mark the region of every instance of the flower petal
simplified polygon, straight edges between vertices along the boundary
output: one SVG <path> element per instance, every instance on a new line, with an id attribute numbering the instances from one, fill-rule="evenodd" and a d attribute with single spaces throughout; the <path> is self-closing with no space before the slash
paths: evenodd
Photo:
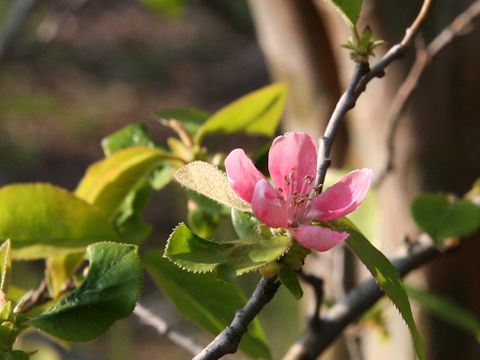
<path id="1" fill-rule="evenodd" d="M 284 135 L 278 137 L 274 140 L 269 152 L 269 160 L 268 164 L 270 176 L 276 185 L 284 191 L 284 194 L 291 193 L 292 189 L 289 185 L 285 183 L 285 178 L 292 174 L 292 180 L 297 183 L 298 188 L 292 191 L 301 191 L 306 176 L 312 177 L 312 181 L 315 177 L 317 156 L 315 146 L 309 134 L 301 133 L 288 132 Z M 308 193 L 314 184 L 306 184 L 305 190 L 301 193 Z"/>
<path id="2" fill-rule="evenodd" d="M 322 252 L 329 250 L 336 245 L 346 239 L 350 234 L 346 232 L 338 232 L 319 226 L 315 226 L 302 226 L 295 228 L 289 228 L 289 230 L 299 243 L 305 247 L 311 249 Z"/>
<path id="3" fill-rule="evenodd" d="M 256 184 L 252 200 L 252 206 L 253 214 L 261 221 L 267 225 L 274 228 L 286 228 L 288 223 L 288 213 L 284 205 L 283 200 L 279 199 L 277 192 L 270 184 L 267 180 L 263 179 Z"/>
<path id="4" fill-rule="evenodd" d="M 362 169 L 353 171 L 346 175 L 342 180 L 330 187 L 324 192 L 314 198 L 311 204 L 311 208 L 307 217 L 313 219 L 320 221 L 331 221 L 346 215 L 354 211 L 361 203 L 364 199 L 369 189 L 372 178 L 372 169 Z"/>
<path id="5" fill-rule="evenodd" d="M 260 180 L 265 179 L 263 175 L 255 166 L 252 161 L 248 158 L 243 149 L 232 150 L 225 160 L 225 166 L 229 182 L 235 192 L 243 199 L 251 203 L 252 198 L 256 183 Z"/>

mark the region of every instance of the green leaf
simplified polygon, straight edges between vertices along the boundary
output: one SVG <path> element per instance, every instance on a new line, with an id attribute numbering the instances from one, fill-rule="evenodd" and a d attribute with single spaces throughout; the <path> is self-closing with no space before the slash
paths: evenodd
<path id="1" fill-rule="evenodd" d="M 412 313 L 408 297 L 405 289 L 397 270 L 385 256 L 369 242 L 355 225 L 351 221 L 346 218 L 341 219 L 325 224 L 336 231 L 347 231 L 350 235 L 346 240 L 351 250 L 355 253 L 367 268 L 376 280 L 383 291 L 390 299 L 399 311 L 410 330 L 412 337 L 416 353 L 421 360 L 425 359 L 425 352 L 423 343 L 416 326 Z"/>
<path id="2" fill-rule="evenodd" d="M 418 302 L 422 306 L 440 318 L 468 332 L 472 332 L 480 343 L 480 322 L 474 313 L 470 312 L 459 305 L 450 300 L 436 294 L 431 293 L 431 292 L 408 286 L 407 288 L 407 292 L 410 298 Z"/>
<path id="3" fill-rule="evenodd" d="M 209 213 L 199 208 L 195 208 L 193 209 L 189 209 L 188 214 L 188 223 L 195 233 L 204 238 L 210 238 L 214 235 L 219 223 L 220 219 L 219 215 Z"/>
<path id="4" fill-rule="evenodd" d="M 59 302 L 36 317 L 30 319 L 29 324 L 34 326 L 58 338 L 69 341 L 86 341 L 94 339 L 102 334 L 117 320 L 126 317 L 132 312 L 141 290 L 142 274 L 137 247 L 133 245 L 103 242 L 90 245 L 87 249 L 87 257 L 90 261 L 88 274 L 81 286 L 68 294 Z"/>
<path id="5" fill-rule="evenodd" d="M 149 134 L 147 129 L 145 125 L 141 123 L 133 123 L 119 130 L 104 138 L 101 143 L 103 149 L 106 156 L 109 156 L 118 151 L 129 147 L 140 146 L 149 147 L 153 148 L 155 145 L 152 139 Z"/>
<path id="6" fill-rule="evenodd" d="M 252 214 L 248 212 L 243 212 L 232 208 L 231 211 L 231 216 L 232 224 L 237 235 L 241 238 L 260 238 L 260 227 L 265 226 Z M 272 235 L 268 227 L 268 231 L 270 232 L 270 236 Z"/>
<path id="7" fill-rule="evenodd" d="M 445 195 L 439 194 L 422 194 L 415 199 L 411 208 L 412 214 L 419 227 L 433 238 L 436 243 L 440 243 L 445 239 L 449 237 L 456 236 L 462 237 L 470 235 L 478 229 L 480 225 L 480 218 L 478 210 L 476 206 L 467 200 L 459 200 L 451 202 Z"/>
<path id="8" fill-rule="evenodd" d="M 290 292 L 297 300 L 301 299 L 303 295 L 303 291 L 298 280 L 297 275 L 294 269 L 288 265 L 282 264 L 278 274 L 280 279 L 282 283 Z"/>
<path id="9" fill-rule="evenodd" d="M 12 255 L 14 259 L 33 259 L 64 254 L 71 252 L 77 252 L 93 242 L 102 241 L 114 241 L 118 238 L 113 228 L 101 211 L 61 188 L 46 184 L 16 184 L 0 188 L 0 240 L 10 239 L 12 243 Z"/>
<path id="10" fill-rule="evenodd" d="M 28 354 L 24 352 L 19 350 L 7 351 L 1 351 L 0 349 L 0 360 L 29 360 L 30 358 Z"/>
<path id="11" fill-rule="evenodd" d="M 155 115 L 162 119 L 167 119 L 165 120 L 173 119 L 179 121 L 187 132 L 192 136 L 195 134 L 205 121 L 209 118 L 211 114 L 203 110 L 196 109 L 192 108 L 167 108 L 155 112 Z"/>
<path id="12" fill-rule="evenodd" d="M 89 203 L 101 208 L 108 217 L 112 218 L 128 194 L 138 186 L 165 158 L 166 154 L 162 151 L 158 149 L 145 147 L 130 147 L 116 152 L 109 157 L 90 166 L 77 188 L 75 194 Z"/>
<path id="13" fill-rule="evenodd" d="M 154 251 L 146 254 L 144 262 L 147 269 L 162 290 L 174 303 L 180 313 L 203 328 L 216 335 L 231 323 L 236 311 L 245 305 L 246 300 L 244 295 L 233 283 L 220 281 L 214 274 L 195 274 L 183 271 L 163 257 L 162 251 Z M 265 334 L 257 318 L 250 325 L 248 331 L 243 338 L 240 344 L 240 349 L 254 358 L 270 359 L 271 357 Z"/>
<path id="14" fill-rule="evenodd" d="M 184 9 L 185 5 L 185 0 L 140 0 L 141 4 L 160 14 L 160 15 L 164 15 L 174 17 L 181 15 Z"/>
<path id="15" fill-rule="evenodd" d="M 182 223 L 176 227 L 168 239 L 165 255 L 177 265 L 189 271 L 198 272 L 209 272 L 214 271 L 220 266 L 224 267 L 227 266 L 232 268 L 237 276 L 241 275 L 247 272 L 254 271 L 281 257 L 289 248 L 291 244 L 291 240 L 289 236 L 274 236 L 269 239 L 249 238 L 239 240 L 224 242 L 217 242 L 203 239 L 192 232 L 185 224 Z M 223 274 L 225 269 L 221 269 Z"/>
<path id="16" fill-rule="evenodd" d="M 55 299 L 61 292 L 65 290 L 64 288 L 67 282 L 73 275 L 76 270 L 84 260 L 84 251 L 81 252 L 58 256 L 54 256 L 47 258 L 46 263 L 47 284 L 48 286 L 50 295 Z"/>
<path id="17" fill-rule="evenodd" d="M 238 132 L 242 132 L 250 134 L 257 134 L 269 136 L 273 136 L 278 125 L 285 103 L 287 91 L 286 85 L 282 83 L 277 83 L 260 89 L 250 93 L 233 102 L 212 115 L 198 130 L 195 135 L 194 139 L 197 144 L 200 143 L 204 136 L 208 134 L 219 133 L 224 133 L 229 134 Z"/>
<path id="18" fill-rule="evenodd" d="M 176 181 L 187 188 L 203 195 L 223 205 L 237 209 L 241 211 L 248 211 L 251 209 L 250 205 L 243 200 L 234 192 L 229 183 L 226 174 L 214 166 L 206 162 L 199 161 L 195 161 L 186 165 L 177 171 L 174 175 Z"/>
<path id="19" fill-rule="evenodd" d="M 350 27 L 355 26 L 358 20 L 360 13 L 362 4 L 362 0 L 326 0 L 329 2 L 340 12 L 344 19 Z"/>
<path id="20" fill-rule="evenodd" d="M 11 240 L 6 240 L 0 247 L 0 309 L 6 300 L 6 296 L 8 289 L 9 282 L 11 269 Z"/>

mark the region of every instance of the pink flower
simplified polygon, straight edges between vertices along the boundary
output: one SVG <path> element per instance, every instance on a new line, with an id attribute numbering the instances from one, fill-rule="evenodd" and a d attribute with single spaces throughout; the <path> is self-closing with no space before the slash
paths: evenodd
<path id="1" fill-rule="evenodd" d="M 226 157 L 225 164 L 228 178 L 232 187 L 237 194 L 252 205 L 253 214 L 261 221 L 272 228 L 287 228 L 294 237 L 305 247 L 319 251 L 326 251 L 345 239 L 350 235 L 346 232 L 338 232 L 320 226 L 312 225 L 312 220 L 323 221 L 329 221 L 337 219 L 354 211 L 361 203 L 365 197 L 371 183 L 372 173 L 370 169 L 355 170 L 346 175 L 343 179 L 326 190 L 319 195 L 314 186 L 317 158 L 315 146 L 310 136 L 304 133 L 295 133 L 291 132 L 276 138 L 270 148 L 268 163 L 269 172 L 275 187 L 258 170 L 242 149 L 235 149 Z"/>

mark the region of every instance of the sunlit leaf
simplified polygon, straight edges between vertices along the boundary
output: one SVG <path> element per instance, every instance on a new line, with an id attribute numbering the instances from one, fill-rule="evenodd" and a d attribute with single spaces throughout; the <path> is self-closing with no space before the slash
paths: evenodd
<path id="1" fill-rule="evenodd" d="M 422 306 L 440 318 L 468 332 L 471 332 L 477 339 L 480 343 L 480 321 L 475 315 L 475 314 L 463 308 L 459 305 L 448 299 L 428 291 L 408 286 L 407 288 L 407 292 L 410 298 L 418 302 Z"/>
<path id="2" fill-rule="evenodd" d="M 185 187 L 199 193 L 224 205 L 230 207 L 243 211 L 247 211 L 250 210 L 250 205 L 243 200 L 234 192 L 229 183 L 225 173 L 214 166 L 208 163 L 200 161 L 196 161 L 186 165 L 177 171 L 174 176 L 176 181 Z"/>
<path id="3" fill-rule="evenodd" d="M 470 235 L 480 227 L 480 215 L 477 207 L 472 203 L 466 200 L 462 200 L 450 201 L 445 195 L 439 194 L 422 194 L 415 199 L 411 208 L 412 214 L 419 227 L 433 238 L 435 242 L 440 243 L 448 237 L 457 236 L 461 237 Z"/>
<path id="4" fill-rule="evenodd" d="M 413 316 L 407 294 L 398 272 L 388 259 L 366 239 L 359 229 L 347 218 L 343 218 L 326 224 L 336 231 L 347 231 L 350 235 L 346 241 L 351 250 L 355 253 L 376 280 L 383 291 L 390 299 L 401 314 L 409 329 L 412 337 L 416 353 L 421 360 L 425 359 L 425 352 L 423 342 L 418 332 Z"/>
<path id="5" fill-rule="evenodd" d="M 343 17 L 347 23 L 347 24 L 351 26 L 356 25 L 359 17 L 362 5 L 362 0 L 325 0 L 332 4 L 340 13 Z"/>
<path id="6" fill-rule="evenodd" d="M 225 133 L 229 134 L 239 132 L 251 134 L 257 134 L 269 136 L 273 136 L 277 127 L 284 107 L 287 91 L 286 85 L 282 83 L 277 83 L 260 89 L 250 93 L 231 103 L 214 114 L 199 128 L 194 137 L 196 143 L 200 143 L 203 137 L 208 134 L 217 133 Z"/>
<path id="7" fill-rule="evenodd" d="M 46 261 L 46 268 L 47 282 L 50 293 L 54 299 L 63 291 L 67 281 L 71 278 L 75 271 L 84 259 L 84 251 L 81 252 L 49 257 Z"/>
<path id="8" fill-rule="evenodd" d="M 73 252 L 77 252 L 92 243 L 99 241 L 115 241 L 118 237 L 113 228 L 101 211 L 61 188 L 46 184 L 16 184 L 0 188 L 0 240 L 10 239 L 12 243 L 12 257 L 19 259 L 28 259 L 41 258 Z"/>
<path id="9" fill-rule="evenodd" d="M 87 249 L 87 257 L 90 262 L 88 274 L 81 286 L 68 294 L 54 306 L 48 309 L 38 316 L 31 318 L 28 323 L 58 338 L 69 341 L 86 341 L 94 339 L 105 332 L 116 320 L 126 317 L 132 312 L 141 290 L 142 274 L 139 258 L 136 246 L 123 244 L 103 242 L 90 245 Z"/>
<path id="10" fill-rule="evenodd" d="M 2 302 L 6 300 L 6 296 L 8 288 L 11 268 L 11 240 L 6 240 L 0 247 L 0 307 L 4 305 Z"/>
<path id="11" fill-rule="evenodd" d="M 173 302 L 180 313 L 200 326 L 214 334 L 218 334 L 231 323 L 236 311 L 245 305 L 246 300 L 244 295 L 233 283 L 220 281 L 214 274 L 195 274 L 183 271 L 166 259 L 160 251 L 154 251 L 146 254 L 144 261 L 147 269 L 162 290 Z M 250 325 L 248 331 L 242 339 L 240 349 L 254 358 L 270 359 L 271 357 L 265 334 L 259 322 L 256 318 Z"/>
<path id="12" fill-rule="evenodd" d="M 182 223 L 174 229 L 168 240 L 167 246 L 165 250 L 165 256 L 181 267 L 189 271 L 198 272 L 208 272 L 217 270 L 218 266 L 224 272 L 226 267 L 232 269 L 236 276 L 258 269 L 281 257 L 289 248 L 291 244 L 291 239 L 287 236 L 274 236 L 269 239 L 251 238 L 225 242 L 217 242 L 203 239 L 192 232 L 186 225 Z"/>
<path id="13" fill-rule="evenodd" d="M 185 5 L 185 0 L 140 0 L 141 4 L 160 14 L 160 15 L 164 15 L 174 17 L 179 16 L 183 12 Z"/>
<path id="14" fill-rule="evenodd" d="M 165 158 L 166 154 L 162 151 L 155 148 L 141 147 L 130 147 L 116 152 L 109 157 L 96 163 L 89 167 L 85 175 L 76 189 L 75 194 L 89 203 L 99 207 L 108 217 L 112 218 L 129 193 L 137 187 Z"/>

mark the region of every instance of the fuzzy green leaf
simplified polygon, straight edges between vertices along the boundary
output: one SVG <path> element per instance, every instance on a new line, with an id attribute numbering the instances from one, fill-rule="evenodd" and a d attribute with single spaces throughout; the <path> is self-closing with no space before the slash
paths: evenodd
<path id="1" fill-rule="evenodd" d="M 170 236 L 165 251 L 165 256 L 181 267 L 189 271 L 198 272 L 208 272 L 215 271 L 219 266 L 223 274 L 225 265 L 232 268 L 237 276 L 256 270 L 279 258 L 287 251 L 291 244 L 291 239 L 287 236 L 274 236 L 268 239 L 252 238 L 247 238 L 239 240 L 224 242 L 217 242 L 203 239 L 192 232 L 184 223 L 176 227 Z"/>
<path id="2" fill-rule="evenodd" d="M 231 103 L 214 114 L 199 128 L 195 135 L 194 139 L 196 143 L 200 143 L 203 137 L 208 134 L 217 133 L 224 133 L 229 134 L 238 132 L 242 132 L 250 134 L 257 134 L 269 136 L 273 136 L 278 125 L 285 103 L 287 91 L 286 85 L 282 83 L 270 85 L 250 93 Z"/>
<path id="3" fill-rule="evenodd" d="M 16 184 L 0 188 L 0 240 L 10 239 L 12 243 L 12 257 L 18 259 L 30 259 L 41 258 L 73 252 L 77 252 L 92 243 L 99 241 L 116 241 L 118 237 L 105 216 L 101 211 L 61 188 L 46 184 Z"/>
<path id="4" fill-rule="evenodd" d="M 466 200 L 462 200 L 450 201 L 445 195 L 439 194 L 422 194 L 415 199 L 411 207 L 412 214 L 419 227 L 433 238 L 436 243 L 440 243 L 448 237 L 457 236 L 461 237 L 470 235 L 480 227 L 480 218 L 478 208 L 472 203 Z"/>
<path id="5" fill-rule="evenodd" d="M 89 203 L 99 207 L 110 218 L 112 218 L 129 193 L 137 187 L 165 158 L 166 154 L 162 151 L 158 149 L 145 147 L 130 147 L 116 152 L 109 157 L 90 166 L 77 188 L 75 194 Z"/>
<path id="6" fill-rule="evenodd" d="M 223 205 L 237 209 L 241 211 L 248 211 L 251 209 L 249 204 L 242 199 L 234 192 L 229 183 L 226 174 L 214 166 L 206 162 L 199 161 L 195 161 L 186 165 L 180 169 L 174 174 L 175 180 L 185 187 L 209 198 Z"/>
<path id="7" fill-rule="evenodd" d="M 71 292 L 56 304 L 39 315 L 30 319 L 28 323 L 58 338 L 69 341 L 89 341 L 103 334 L 116 320 L 126 317 L 132 312 L 141 290 L 142 274 L 137 247 L 133 245 L 103 242 L 90 245 L 87 249 L 87 257 L 90 261 L 88 274 L 81 286 Z"/>
<path id="8" fill-rule="evenodd" d="M 459 305 L 448 299 L 430 292 L 409 286 L 407 288 L 407 292 L 410 298 L 418 302 L 422 306 L 440 318 L 468 332 L 471 332 L 477 339 L 480 343 L 480 321 L 474 314 L 463 308 Z"/>
<path id="9" fill-rule="evenodd" d="M 362 5 L 362 0 L 326 0 L 329 2 L 338 10 L 344 19 L 350 27 L 355 26 L 359 18 Z"/>
<path id="10" fill-rule="evenodd" d="M 146 254 L 144 262 L 148 271 L 164 293 L 172 300 L 180 313 L 200 326 L 214 334 L 218 334 L 231 323 L 236 311 L 245 305 L 246 300 L 244 295 L 233 283 L 220 281 L 214 274 L 195 274 L 183 271 L 162 256 L 162 252 L 154 251 Z M 256 318 L 250 325 L 248 331 L 240 343 L 240 349 L 254 358 L 270 359 L 271 357 L 264 330 Z"/>
<path id="11" fill-rule="evenodd" d="M 402 281 L 396 269 L 386 257 L 368 241 L 357 227 L 348 218 L 343 218 L 326 224 L 334 230 L 339 231 L 347 231 L 350 235 L 346 241 L 351 250 L 355 253 L 367 268 L 378 283 L 381 288 L 394 304 L 404 319 L 410 331 L 413 341 L 416 353 L 421 360 L 425 360 L 425 352 L 423 342 L 418 332 L 413 316 L 407 294 Z"/>

